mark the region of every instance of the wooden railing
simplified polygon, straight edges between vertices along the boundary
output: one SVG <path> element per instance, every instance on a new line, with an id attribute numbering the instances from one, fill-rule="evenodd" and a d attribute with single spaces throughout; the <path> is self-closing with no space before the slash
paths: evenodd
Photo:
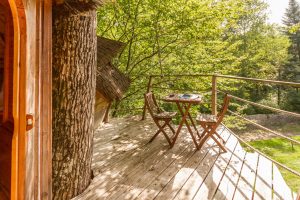
<path id="1" fill-rule="evenodd" d="M 145 92 L 148 92 L 152 90 L 152 85 L 154 77 L 155 78 L 177 77 L 211 77 L 211 93 L 212 91 L 211 100 L 212 114 L 216 114 L 217 110 L 217 95 L 220 90 L 218 90 L 217 82 L 218 78 L 227 79 L 239 80 L 260 83 L 269 84 L 273 84 L 286 86 L 290 86 L 296 88 L 300 88 L 300 83 L 283 81 L 273 80 L 260 79 L 235 76 L 212 74 L 183 74 L 179 75 L 151 75 L 148 82 L 147 91 Z M 280 112 L 291 115 L 296 116 L 300 116 L 300 114 L 298 114 L 278 109 L 267 106 L 253 102 L 251 102 L 241 98 L 235 97 L 237 99 L 253 105 L 258 106 L 269 109 L 276 112 Z M 146 113 L 146 108 L 144 105 L 142 118 L 144 121 Z"/>
<path id="2" fill-rule="evenodd" d="M 186 74 L 179 75 L 150 75 L 146 92 L 149 92 L 156 88 L 152 87 L 154 78 L 163 79 L 169 77 L 179 77 L 177 78 L 186 77 L 194 77 L 192 78 L 202 77 L 211 78 L 211 110 L 212 114 L 217 114 L 217 108 L 218 104 L 217 102 L 219 92 L 222 94 L 229 93 L 218 88 L 218 80 L 223 79 L 252 82 L 255 83 L 270 84 L 282 86 L 289 86 L 295 88 L 300 88 L 300 83 L 274 80 L 269 80 L 253 78 L 242 77 L 236 76 L 223 75 L 213 74 L 192 74 L 194 75 Z M 244 120 L 253 125 L 259 128 L 291 142 L 291 144 L 300 145 L 300 142 L 283 134 L 276 131 L 272 130 L 244 117 L 236 112 L 229 110 L 228 112 L 243 120 Z M 241 98 L 230 94 L 234 100 L 254 106 L 259 107 L 270 110 L 274 112 L 283 113 L 287 115 L 300 118 L 300 114 L 298 113 L 288 111 L 277 108 L 272 107 Z M 256 149 L 249 144 L 238 136 L 232 132 L 240 142 L 244 144 L 251 149 L 261 155 L 267 158 L 279 166 L 297 176 L 300 177 L 300 173 L 273 159 L 268 156 L 262 152 Z M 146 108 L 144 105 L 143 111 L 142 120 L 144 120 L 146 116 Z M 180 92 L 180 87 L 176 89 Z M 168 89 L 173 90 L 170 88 L 163 88 Z"/>

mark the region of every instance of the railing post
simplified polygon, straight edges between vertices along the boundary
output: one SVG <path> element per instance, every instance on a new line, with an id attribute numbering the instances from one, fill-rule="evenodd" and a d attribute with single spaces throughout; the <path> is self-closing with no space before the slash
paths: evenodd
<path id="1" fill-rule="evenodd" d="M 111 107 L 112 103 L 110 102 L 105 112 L 104 118 L 103 119 L 103 123 L 108 123 L 109 121 L 109 111 Z"/>
<path id="2" fill-rule="evenodd" d="M 152 84 L 152 80 L 153 78 L 150 74 L 149 81 L 147 87 L 147 93 L 151 91 Z M 146 103 L 144 103 L 143 112 L 142 116 L 142 120 L 145 120 L 146 116 Z"/>
<path id="3" fill-rule="evenodd" d="M 217 114 L 217 77 L 218 76 L 214 75 L 212 77 L 212 95 L 211 100 L 212 102 L 211 101 L 212 114 L 215 115 Z"/>

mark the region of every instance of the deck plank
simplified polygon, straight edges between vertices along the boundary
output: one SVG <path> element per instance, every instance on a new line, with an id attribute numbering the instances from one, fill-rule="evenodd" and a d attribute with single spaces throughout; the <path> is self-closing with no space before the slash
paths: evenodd
<path id="1" fill-rule="evenodd" d="M 140 148 L 147 143 L 149 139 L 153 135 L 153 131 L 156 127 L 153 123 L 149 122 L 149 124 L 144 124 L 143 122 L 134 120 L 130 123 L 127 122 L 125 127 L 121 129 L 114 128 L 112 125 L 114 131 L 116 131 L 114 136 L 108 139 L 101 135 L 106 135 L 106 131 L 112 131 L 109 129 L 104 129 L 102 134 L 98 134 L 102 132 L 100 128 L 97 133 L 101 140 L 105 142 L 103 145 L 95 145 L 94 148 L 93 162 L 92 167 L 97 176 L 97 169 L 106 167 L 115 162 L 120 162 L 120 159 L 130 155 L 135 152 L 136 149 Z M 136 134 L 138 133 L 144 133 L 142 134 Z M 132 125 L 134 122 L 135 126 Z"/>
<path id="2" fill-rule="evenodd" d="M 215 163 L 211 168 L 210 171 L 196 192 L 192 199 L 198 200 L 203 199 L 211 199 L 213 196 L 216 190 L 218 185 L 221 180 L 224 173 L 230 161 L 233 156 L 233 152 L 234 152 L 238 144 L 238 142 L 236 138 L 231 134 L 229 140 L 226 144 L 226 148 L 230 150 L 220 155 Z M 183 196 L 177 196 L 181 198 L 176 198 L 181 200 Z"/>
<path id="3" fill-rule="evenodd" d="M 104 194 L 109 187 L 117 182 L 124 176 L 128 175 L 133 171 L 140 165 L 148 159 L 157 157 L 161 153 L 165 152 L 169 149 L 168 145 L 164 144 L 161 138 L 158 138 L 151 143 L 145 146 L 134 152 L 134 150 L 130 156 L 127 155 L 127 152 L 123 152 L 123 157 L 125 158 L 119 157 L 115 157 L 111 160 L 112 164 L 108 165 L 110 167 L 101 168 L 99 172 L 100 174 L 94 178 L 91 184 L 84 193 L 78 196 L 78 198 L 83 198 L 93 196 L 94 189 L 97 189 L 97 194 L 100 196 L 103 192 Z M 89 193 L 89 195 L 86 194 Z"/>
<path id="4" fill-rule="evenodd" d="M 113 119 L 111 124 L 106 125 L 97 130 L 94 140 L 93 171 L 96 176 L 92 181 L 90 185 L 81 195 L 77 196 L 74 200 L 121 199 L 139 199 L 143 200 L 158 199 L 164 200 L 173 199 L 181 200 L 190 199 L 234 199 L 238 200 L 249 199 L 266 199 L 270 198 L 279 199 L 293 199 L 290 188 L 286 184 L 277 167 L 271 163 L 268 159 L 264 159 L 256 153 L 245 152 L 235 137 L 230 131 L 223 127 L 222 138 L 227 139 L 226 146 L 231 150 L 226 153 L 220 154 L 220 149 L 214 144 L 213 140 L 209 140 L 201 150 L 195 151 L 193 143 L 188 134 L 184 133 L 180 134 L 178 139 L 174 147 L 170 149 L 165 139 L 162 135 L 158 136 L 152 143 L 147 144 L 148 140 L 155 132 L 157 128 L 151 120 L 139 121 L 138 118 Z M 187 132 L 186 127 L 182 131 Z"/>
<path id="5" fill-rule="evenodd" d="M 160 177 L 160 179 L 153 183 L 153 186 L 157 186 L 154 188 L 156 188 L 155 192 L 147 191 L 144 194 L 140 199 L 152 199 L 156 196 L 156 199 L 170 199 L 174 198 L 177 193 L 182 187 L 183 185 L 188 179 L 191 175 L 200 165 L 203 162 L 207 163 L 207 160 L 211 160 L 212 163 L 214 158 L 213 159 L 212 154 L 217 155 L 218 151 L 217 147 L 210 147 L 215 144 L 213 140 L 209 140 L 205 146 L 199 151 L 196 152 L 191 159 L 189 159 L 187 163 L 182 166 L 181 165 L 181 169 L 177 170 L 175 174 L 170 173 L 165 176 Z M 224 138 L 226 142 L 226 140 L 229 138 L 229 134 L 225 134 Z M 159 191 L 159 189 L 160 188 L 163 190 Z M 202 167 L 202 171 L 204 172 L 204 170 Z M 224 135 L 224 134 L 221 133 L 221 135 Z M 216 160 L 216 155 L 215 158 Z"/>
<path id="6" fill-rule="evenodd" d="M 258 159 L 258 154 L 256 153 L 249 153 L 247 152 L 243 166 L 238 182 L 237 186 L 235 187 L 235 191 L 233 199 L 237 200 L 250 199 L 252 198 L 252 194 L 254 190 L 255 179 L 256 175 Z"/>
<path id="7" fill-rule="evenodd" d="M 171 166 L 177 165 L 185 162 L 193 155 L 195 151 L 194 147 L 191 144 L 187 149 L 178 156 L 174 155 L 172 156 L 173 158 L 171 162 L 170 163 L 167 159 L 163 159 L 163 162 L 161 162 L 157 165 L 153 166 L 152 165 L 145 175 L 141 177 L 127 190 L 123 192 L 127 195 L 125 195 L 124 199 L 133 199 L 139 196 L 139 194 L 143 192 L 145 188 L 149 185 L 154 181 L 160 177 L 160 175 L 167 172 Z"/>
<path id="8" fill-rule="evenodd" d="M 292 190 L 288 187 L 283 178 L 279 170 L 273 162 L 273 183 L 274 197 L 273 199 L 287 200 L 291 200 L 294 199 Z"/>
<path id="9" fill-rule="evenodd" d="M 234 152 L 233 151 L 233 156 L 229 163 L 228 167 L 227 167 L 224 175 L 218 187 L 218 189 L 216 193 L 213 198 L 216 199 L 221 200 L 228 199 L 232 199 L 234 194 L 238 179 L 239 179 L 246 154 L 246 153 L 241 146 L 241 145 L 238 144 Z"/>
<path id="10" fill-rule="evenodd" d="M 185 154 L 192 151 L 193 147 L 190 146 L 191 144 L 185 142 L 175 146 L 171 149 L 165 152 L 160 156 L 155 156 L 154 158 L 150 159 L 142 165 L 135 171 L 128 176 L 122 181 L 108 192 L 111 193 L 106 197 L 109 199 L 118 199 L 122 195 L 122 199 L 132 199 L 135 194 L 139 191 L 143 190 L 137 185 L 145 180 L 150 182 L 151 180 L 146 179 L 148 173 L 152 174 L 152 169 L 159 173 L 165 170 L 165 168 L 181 156 L 184 155 L 185 157 L 189 155 Z M 127 193 L 131 190 L 133 190 L 132 193 Z"/>
<path id="11" fill-rule="evenodd" d="M 259 160 L 258 164 L 256 180 L 255 186 L 255 190 L 254 194 L 253 199 L 272 199 L 272 162 L 264 157 L 265 156 L 259 156 Z"/>
<path id="12" fill-rule="evenodd" d="M 113 187 L 126 177 L 133 173 L 145 162 L 149 159 L 155 158 L 158 155 L 168 150 L 168 146 L 161 146 L 158 140 L 157 142 L 152 142 L 151 147 L 153 148 L 145 148 L 138 153 L 133 159 L 129 159 L 123 160 L 122 164 L 117 164 L 111 168 L 102 172 L 93 179 L 90 185 L 84 193 L 78 196 L 78 199 L 83 198 L 89 198 L 94 197 L 101 198 L 105 196 L 104 194 Z M 143 160 L 144 157 L 148 158 Z"/>

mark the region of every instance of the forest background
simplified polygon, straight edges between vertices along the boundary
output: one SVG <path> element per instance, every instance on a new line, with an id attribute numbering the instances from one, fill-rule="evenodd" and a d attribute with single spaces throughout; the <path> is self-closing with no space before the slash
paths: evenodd
<path id="1" fill-rule="evenodd" d="M 119 115 L 139 113 L 143 105 L 143 98 L 150 75 L 155 74 L 161 75 L 172 74 L 223 74 L 266 79 L 293 81 L 300 81 L 300 33 L 299 29 L 300 21 L 300 8 L 297 0 L 290 0 L 288 8 L 283 19 L 283 26 L 267 23 L 267 12 L 268 4 L 261 0 L 224 0 L 220 1 L 212 0 L 162 0 L 118 0 L 104 5 L 98 12 L 98 35 L 126 43 L 125 48 L 114 61 L 114 65 L 132 79 L 130 89 L 122 99 L 113 105 L 113 116 Z M 296 112 L 300 112 L 300 94 L 296 89 L 271 85 L 252 84 L 239 81 L 227 81 L 219 81 L 219 87 L 237 96 L 256 102 Z M 189 78 L 173 79 L 159 78 L 153 82 L 155 93 L 160 97 L 173 91 L 200 92 L 211 91 L 211 78 L 201 78 L 193 79 Z M 240 106 L 239 111 L 245 114 L 269 113 L 269 111 L 247 106 Z M 237 105 L 232 104 L 233 109 L 238 109 Z M 210 105 L 206 105 L 208 110 Z"/>

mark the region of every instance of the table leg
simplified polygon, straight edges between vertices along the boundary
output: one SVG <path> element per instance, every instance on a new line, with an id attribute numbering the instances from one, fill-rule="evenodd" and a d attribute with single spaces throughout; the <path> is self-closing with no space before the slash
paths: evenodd
<path id="1" fill-rule="evenodd" d="M 197 134 L 197 135 L 199 138 L 200 140 L 201 137 L 196 126 L 192 117 L 189 112 L 188 115 L 188 116 Z M 186 110 L 186 106 L 184 104 L 184 106 Z"/>
<path id="2" fill-rule="evenodd" d="M 183 107 L 181 107 L 179 102 L 176 102 L 177 105 L 180 112 L 183 117 L 181 122 L 180 124 L 181 126 L 177 129 L 180 131 L 183 125 L 183 123 L 185 123 L 191 136 L 194 143 L 198 151 L 199 147 L 197 143 L 196 139 L 190 126 L 186 118 L 189 116 L 190 116 L 189 110 L 191 106 L 191 103 L 188 103 L 188 106 L 183 105 L 184 109 L 185 107 L 185 111 L 184 113 L 182 108 Z"/>
<path id="3" fill-rule="evenodd" d="M 188 113 L 188 111 L 191 105 L 189 105 L 187 110 L 184 113 L 183 111 L 179 103 L 180 102 L 176 102 L 177 105 L 180 112 L 182 116 L 182 119 L 177 130 L 175 135 L 174 136 L 172 140 L 172 147 L 173 147 L 181 130 L 183 125 L 186 120 Z"/>

